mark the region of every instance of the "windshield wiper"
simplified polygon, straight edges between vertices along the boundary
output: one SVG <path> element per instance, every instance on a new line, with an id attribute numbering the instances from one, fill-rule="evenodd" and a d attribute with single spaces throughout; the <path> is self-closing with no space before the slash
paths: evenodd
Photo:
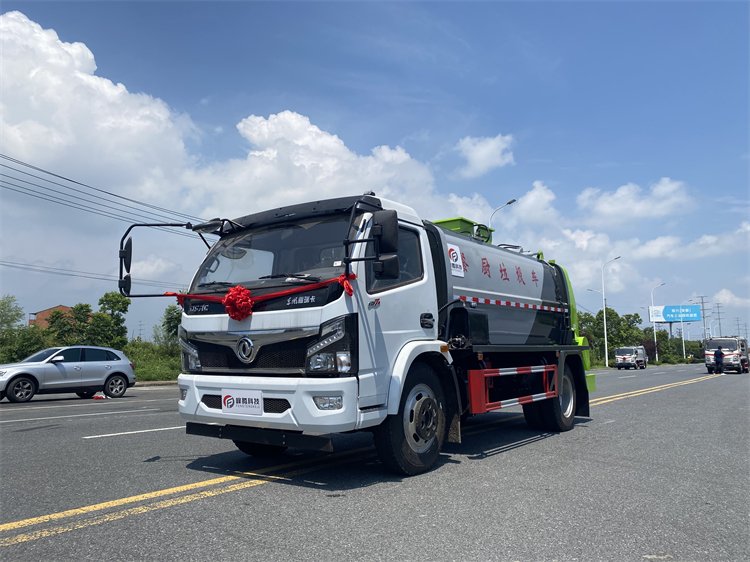
<path id="1" fill-rule="evenodd" d="M 308 274 L 296 273 L 277 273 L 279 274 L 265 275 L 258 278 L 261 279 L 265 279 L 288 278 L 292 278 L 296 280 L 311 282 L 319 282 L 320 278 Z"/>
<path id="2" fill-rule="evenodd" d="M 210 282 L 202 283 L 198 284 L 197 288 L 220 287 L 229 287 L 237 284 L 235 283 L 223 281 L 212 281 Z"/>

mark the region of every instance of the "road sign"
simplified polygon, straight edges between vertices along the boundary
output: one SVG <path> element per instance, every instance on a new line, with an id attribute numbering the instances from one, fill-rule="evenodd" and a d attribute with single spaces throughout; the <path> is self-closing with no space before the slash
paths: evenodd
<path id="1" fill-rule="evenodd" d="M 677 322 L 695 322 L 701 320 L 701 309 L 700 305 L 662 305 L 649 307 L 649 318 L 650 322 L 664 323 Z"/>

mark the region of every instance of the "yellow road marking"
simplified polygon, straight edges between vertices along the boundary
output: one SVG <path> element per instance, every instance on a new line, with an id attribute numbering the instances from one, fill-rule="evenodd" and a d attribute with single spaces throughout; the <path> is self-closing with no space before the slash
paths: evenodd
<path id="1" fill-rule="evenodd" d="M 0 532 L 16 530 L 25 527 L 76 516 L 82 515 L 152 499 L 227 483 L 250 477 L 261 477 L 230 485 L 196 492 L 146 505 L 139 506 L 96 516 L 69 524 L 17 535 L 0 540 L 0 547 L 13 545 L 57 535 L 79 529 L 110 522 L 136 515 L 187 503 L 253 487 L 273 481 L 282 481 L 301 474 L 337 465 L 371 448 L 367 447 L 326 458 L 329 462 L 317 463 L 318 459 L 300 462 L 298 461 L 264 469 L 254 472 L 243 472 L 142 494 L 31 518 L 0 524 Z M 647 388 L 590 400 L 590 404 L 594 406 L 708 380 L 725 375 L 719 373 L 694 379 Z M 310 464 L 280 476 L 269 473 Z"/>
<path id="2" fill-rule="evenodd" d="M 255 479 L 231 485 L 198 492 L 164 500 L 158 502 L 101 515 L 64 525 L 17 535 L 0 540 L 0 547 L 5 547 L 53 536 L 88 527 L 116 521 L 134 515 L 138 515 L 187 503 L 253 487 L 273 481 L 289 481 L 292 477 L 332 466 L 340 466 L 342 458 L 340 457 L 332 461 L 302 468 L 288 473 L 282 476 L 266 475 L 261 479 Z M 346 454 L 347 460 L 351 461 L 354 454 Z M 259 475 L 261 474 L 247 472 L 242 475 Z M 367 449 L 360 449 L 356 452 L 360 452 Z M 226 477 L 236 479 L 241 477 Z"/>
<path id="3" fill-rule="evenodd" d="M 244 478 L 255 476 L 263 476 L 269 479 L 268 473 L 282 471 L 299 466 L 316 462 L 319 459 L 312 459 L 304 462 L 298 461 L 259 470 L 255 472 L 241 472 L 234 475 L 230 475 L 197 482 L 118 499 L 64 511 L 11 522 L 0 525 L 0 532 L 12 530 L 34 525 L 108 509 L 174 494 L 227 483 Z M 351 456 L 369 449 L 362 448 L 340 455 L 344 456 Z"/>
<path id="4" fill-rule="evenodd" d="M 596 406 L 628 398 L 640 396 L 651 393 L 665 390 L 685 385 L 706 381 L 717 377 L 724 376 L 723 374 L 714 374 L 693 379 L 642 389 L 605 397 L 594 399 L 590 401 L 590 406 Z"/>

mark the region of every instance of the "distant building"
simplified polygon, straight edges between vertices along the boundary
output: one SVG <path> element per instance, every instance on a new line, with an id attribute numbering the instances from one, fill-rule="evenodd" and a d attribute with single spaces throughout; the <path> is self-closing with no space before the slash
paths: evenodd
<path id="1" fill-rule="evenodd" d="M 59 311 L 64 314 L 72 310 L 72 308 L 64 305 L 59 305 L 34 313 L 30 313 L 28 322 L 29 326 L 35 325 L 42 329 L 46 329 L 49 325 L 48 320 L 49 316 L 55 311 Z"/>

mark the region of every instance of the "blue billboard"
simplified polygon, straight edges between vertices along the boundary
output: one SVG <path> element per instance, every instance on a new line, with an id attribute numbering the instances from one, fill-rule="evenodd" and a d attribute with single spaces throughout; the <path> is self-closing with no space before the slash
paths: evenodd
<path id="1" fill-rule="evenodd" d="M 663 306 L 657 306 L 649 307 L 650 322 L 668 323 L 673 322 L 693 322 L 701 320 L 701 309 L 700 305 L 665 305 Z"/>

